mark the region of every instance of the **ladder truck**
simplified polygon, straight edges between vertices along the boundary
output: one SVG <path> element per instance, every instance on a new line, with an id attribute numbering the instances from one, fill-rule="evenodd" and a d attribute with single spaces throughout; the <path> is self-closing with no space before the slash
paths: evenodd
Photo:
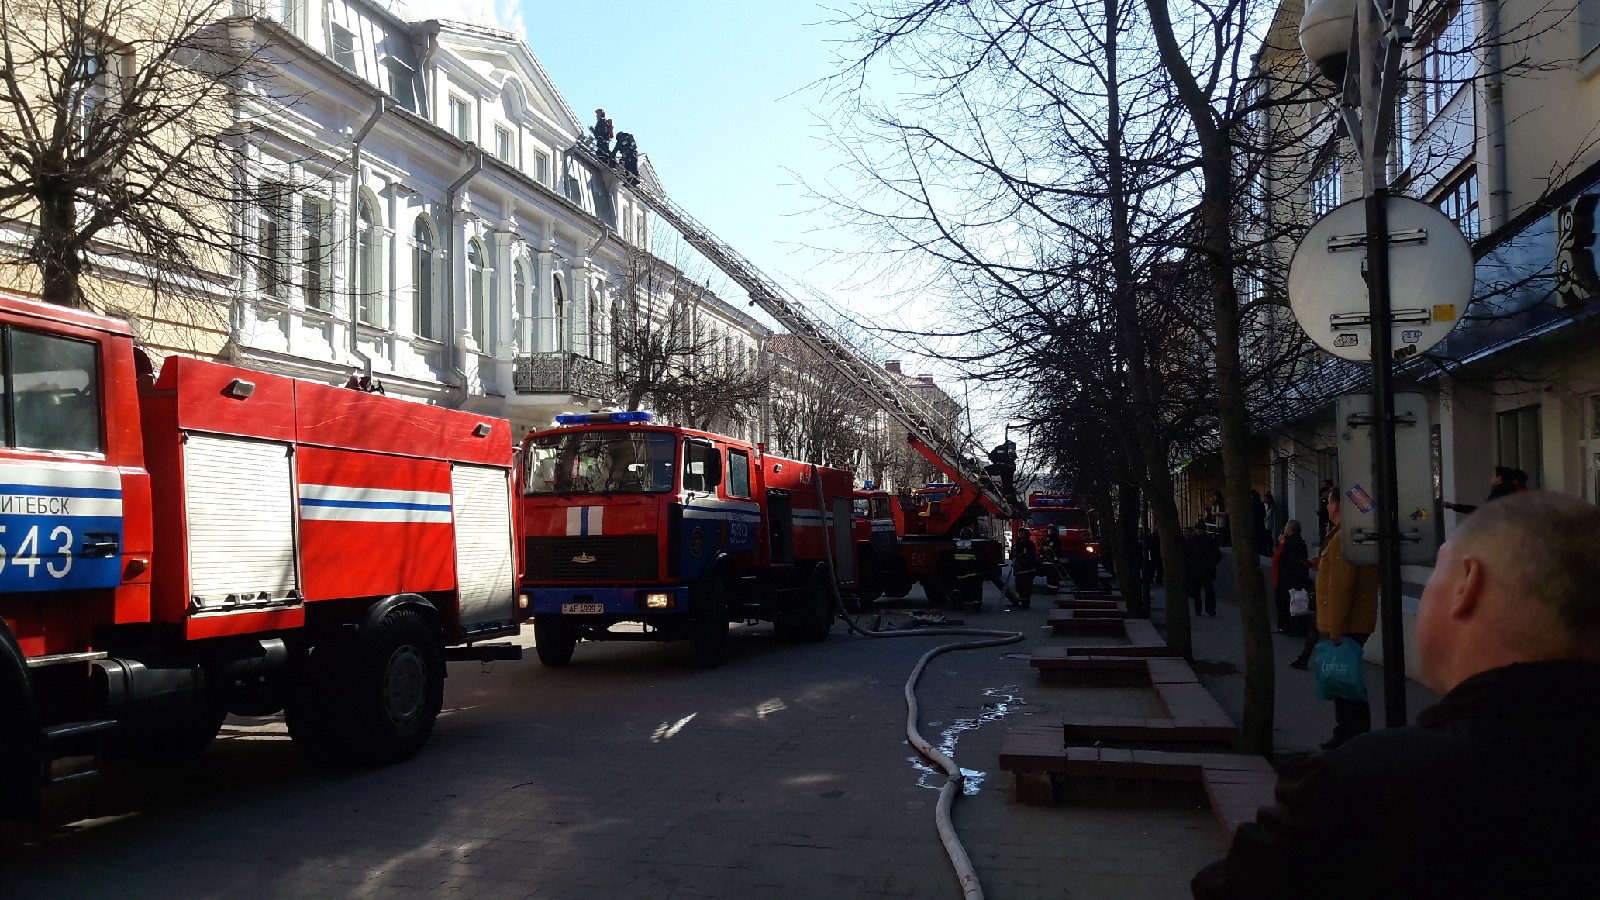
<path id="1" fill-rule="evenodd" d="M 807 313 L 802 305 L 737 251 L 646 181 L 620 173 L 616 177 L 627 179 L 639 200 L 682 234 L 686 241 L 749 293 L 750 300 L 800 340 L 804 346 L 839 372 L 854 388 L 906 430 L 908 441 L 917 451 L 951 475 L 953 484 L 969 487 L 985 511 L 1009 519 L 1024 517 L 1024 507 L 1009 486 L 973 462 L 978 448 L 969 440 L 970 448 L 946 438 L 937 426 L 943 418 L 931 405 L 897 383 L 892 374 L 865 359 L 843 336 Z M 938 568 L 938 553 L 919 548 L 901 553 L 917 553 L 928 573 Z M 907 566 L 900 565 L 901 579 L 880 579 L 892 595 L 899 585 L 909 591 L 909 582 L 903 577 Z M 889 567 L 864 559 L 863 568 L 877 564 L 880 570 Z M 951 533 L 939 537 L 953 540 L 959 535 Z M 597 165 L 606 166 L 597 156 L 592 159 Z M 932 574 L 923 580 L 925 587 L 932 581 Z"/>
<path id="2" fill-rule="evenodd" d="M 830 364 L 872 403 L 876 404 L 907 431 L 909 441 L 936 464 L 968 481 L 1009 518 L 1022 517 L 1023 504 L 993 476 L 972 462 L 978 448 L 969 439 L 970 448 L 947 439 L 937 426 L 943 416 L 930 404 L 903 388 L 888 372 L 867 360 L 841 335 L 807 313 L 802 305 L 733 248 L 643 179 L 627 178 L 638 199 L 683 235 L 684 239 L 748 293 L 752 303 L 779 322 L 817 356 Z M 600 167 L 610 166 L 581 145 L 576 149 Z"/>

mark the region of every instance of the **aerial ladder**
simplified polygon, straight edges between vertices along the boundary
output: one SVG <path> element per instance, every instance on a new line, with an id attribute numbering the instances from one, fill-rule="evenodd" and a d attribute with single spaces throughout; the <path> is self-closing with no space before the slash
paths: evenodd
<path id="1" fill-rule="evenodd" d="M 730 245 L 723 241 L 645 179 L 615 171 L 618 178 L 627 180 L 638 199 L 679 232 L 689 244 L 749 293 L 750 300 L 798 338 L 809 350 L 833 366 L 854 387 L 907 430 L 908 440 L 928 459 L 973 486 L 1008 518 L 1025 516 L 1025 508 L 1013 491 L 1005 490 L 1000 479 L 983 470 L 964 451 L 968 448 L 945 437 L 936 426 L 941 419 L 932 405 L 903 387 L 890 373 L 867 360 L 836 330 L 806 313 L 804 306 Z M 608 167 L 598 156 L 585 152 L 595 164 Z M 975 451 L 980 449 L 969 436 L 965 443 Z"/>

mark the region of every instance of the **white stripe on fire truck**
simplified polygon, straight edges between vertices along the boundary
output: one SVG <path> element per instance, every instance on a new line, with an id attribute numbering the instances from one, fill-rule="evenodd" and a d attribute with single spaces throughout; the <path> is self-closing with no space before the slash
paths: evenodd
<path id="1" fill-rule="evenodd" d="M 114 470 L 95 467 L 62 467 L 31 465 L 2 465 L 0 469 L 0 515 L 71 517 L 120 517 L 123 511 L 120 474 Z"/>
<path id="2" fill-rule="evenodd" d="M 823 523 L 824 514 L 814 511 L 796 510 L 792 513 L 795 523 L 799 525 L 819 526 Z M 834 524 L 834 516 L 831 511 L 826 514 L 826 523 L 830 526 Z"/>
<path id="3" fill-rule="evenodd" d="M 759 523 L 760 519 L 759 506 L 755 504 L 722 506 L 685 506 L 684 519 L 741 521 L 755 523 Z"/>
<path id="4" fill-rule="evenodd" d="M 566 535 L 571 536 L 603 535 L 603 526 L 604 506 L 571 506 L 566 508 Z"/>
<path id="5" fill-rule="evenodd" d="M 299 490 L 302 520 L 345 521 L 380 523 L 426 524 L 447 524 L 453 521 L 451 499 L 449 493 L 313 484 L 301 484 Z"/>

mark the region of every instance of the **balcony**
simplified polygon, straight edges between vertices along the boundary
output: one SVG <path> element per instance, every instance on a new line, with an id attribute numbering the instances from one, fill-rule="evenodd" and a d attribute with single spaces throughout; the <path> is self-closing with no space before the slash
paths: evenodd
<path id="1" fill-rule="evenodd" d="M 514 392 L 518 395 L 541 394 L 574 395 L 598 399 L 608 398 L 611 392 L 610 368 L 607 364 L 583 355 L 567 352 L 542 352 L 517 357 L 514 362 L 513 377 Z"/>

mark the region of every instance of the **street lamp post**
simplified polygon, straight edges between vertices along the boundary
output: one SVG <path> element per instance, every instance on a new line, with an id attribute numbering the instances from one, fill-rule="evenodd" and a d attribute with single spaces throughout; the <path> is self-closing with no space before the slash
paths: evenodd
<path id="1" fill-rule="evenodd" d="M 1310 0 L 1300 24 L 1301 48 L 1324 76 L 1341 86 L 1339 109 L 1361 161 L 1366 230 L 1366 274 L 1371 334 L 1376 522 L 1379 535 L 1380 620 L 1383 628 L 1385 722 L 1391 727 L 1407 723 L 1399 545 L 1400 525 L 1397 491 L 1390 286 L 1387 159 L 1393 125 L 1400 59 L 1409 38 L 1407 0 L 1394 0 L 1385 8 L 1376 0 Z"/>

